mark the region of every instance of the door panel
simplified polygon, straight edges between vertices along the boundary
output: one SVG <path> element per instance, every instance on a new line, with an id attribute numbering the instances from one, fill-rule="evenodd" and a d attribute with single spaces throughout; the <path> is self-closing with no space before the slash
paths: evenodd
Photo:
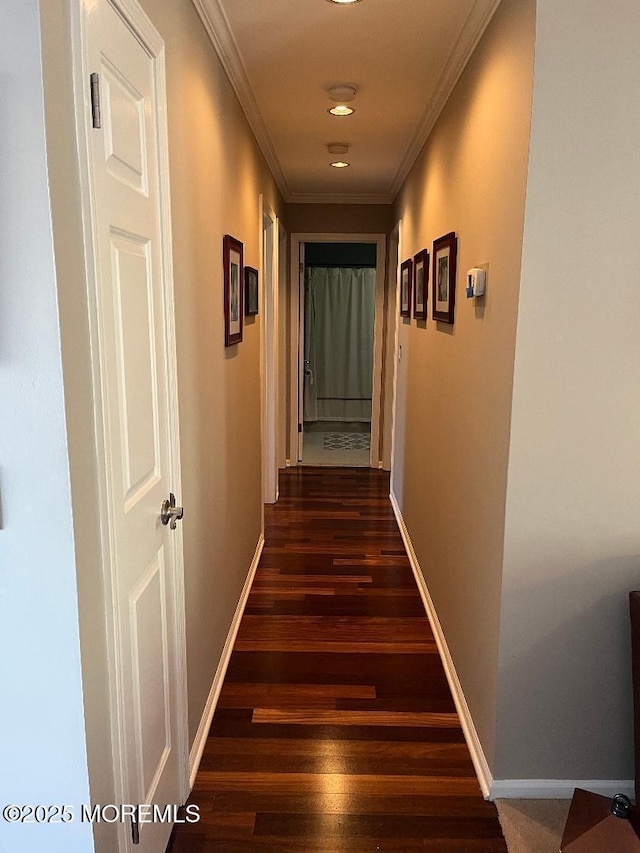
<path id="1" fill-rule="evenodd" d="M 132 665 L 133 669 L 135 730 L 138 749 L 137 760 L 137 802 L 150 804 L 154 801 L 156 790 L 171 752 L 170 673 L 167 642 L 165 602 L 166 588 L 164 573 L 164 553 L 159 553 L 130 594 L 129 605 L 132 645 Z"/>
<path id="2" fill-rule="evenodd" d="M 120 380 L 119 395 L 120 420 L 122 427 L 124 499 L 128 510 L 160 477 L 160 466 L 158 393 L 154 337 L 153 286 L 150 244 L 147 239 L 111 233 L 111 269 L 113 277 L 113 294 L 116 316 L 117 371 Z"/>
<path id="3" fill-rule="evenodd" d="M 117 179 L 145 195 L 148 195 L 148 167 L 146 155 L 144 97 L 122 73 L 103 57 L 100 65 L 101 99 L 104 128 L 105 159 L 109 173 Z"/>

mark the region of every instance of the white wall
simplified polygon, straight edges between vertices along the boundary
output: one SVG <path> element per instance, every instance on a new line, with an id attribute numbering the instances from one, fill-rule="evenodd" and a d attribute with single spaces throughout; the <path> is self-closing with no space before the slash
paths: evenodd
<path id="1" fill-rule="evenodd" d="M 613 5 L 591 0 L 575 5 L 539 0 L 531 144 L 516 355 L 504 559 L 495 777 L 508 778 L 629 780 L 632 775 L 631 690 L 627 592 L 640 586 L 640 253 L 640 49 L 640 6 L 636 0 L 619 0 Z"/>
<path id="2" fill-rule="evenodd" d="M 55 277 L 45 155 L 38 7 L 36 0 L 4 0 L 0 6 L 0 311 L 0 625 L 2 700 L 0 704 L 0 803 L 82 804 L 89 801 L 80 664 L 75 560 L 73 540 Z M 0 821 L 0 849 L 19 852 L 76 853 L 94 850 L 90 825 L 77 821 L 63 825 L 11 825 Z"/>

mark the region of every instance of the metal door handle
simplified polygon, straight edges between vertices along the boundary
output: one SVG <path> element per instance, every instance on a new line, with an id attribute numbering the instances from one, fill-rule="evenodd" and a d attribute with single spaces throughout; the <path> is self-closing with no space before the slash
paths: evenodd
<path id="1" fill-rule="evenodd" d="M 176 506 L 176 500 L 174 494 L 170 493 L 169 500 L 165 499 L 162 504 L 161 509 L 160 518 L 163 525 L 169 525 L 171 530 L 176 530 L 177 521 L 182 519 L 184 514 L 184 508 Z"/>

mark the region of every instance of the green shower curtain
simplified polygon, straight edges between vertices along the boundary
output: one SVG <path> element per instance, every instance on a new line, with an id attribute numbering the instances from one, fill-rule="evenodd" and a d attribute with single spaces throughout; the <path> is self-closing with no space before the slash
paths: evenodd
<path id="1" fill-rule="evenodd" d="M 305 285 L 305 352 L 304 421 L 370 421 L 373 378 L 373 356 L 376 270 L 372 268 L 352 267 L 312 267 L 307 270 Z"/>

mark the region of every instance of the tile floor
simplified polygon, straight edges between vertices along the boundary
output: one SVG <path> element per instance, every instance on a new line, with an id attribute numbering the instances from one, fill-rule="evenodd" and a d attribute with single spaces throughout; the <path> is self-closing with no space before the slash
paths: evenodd
<path id="1" fill-rule="evenodd" d="M 370 467 L 370 423 L 360 423 L 316 422 L 305 424 L 302 465 L 307 465 L 361 467 Z"/>

